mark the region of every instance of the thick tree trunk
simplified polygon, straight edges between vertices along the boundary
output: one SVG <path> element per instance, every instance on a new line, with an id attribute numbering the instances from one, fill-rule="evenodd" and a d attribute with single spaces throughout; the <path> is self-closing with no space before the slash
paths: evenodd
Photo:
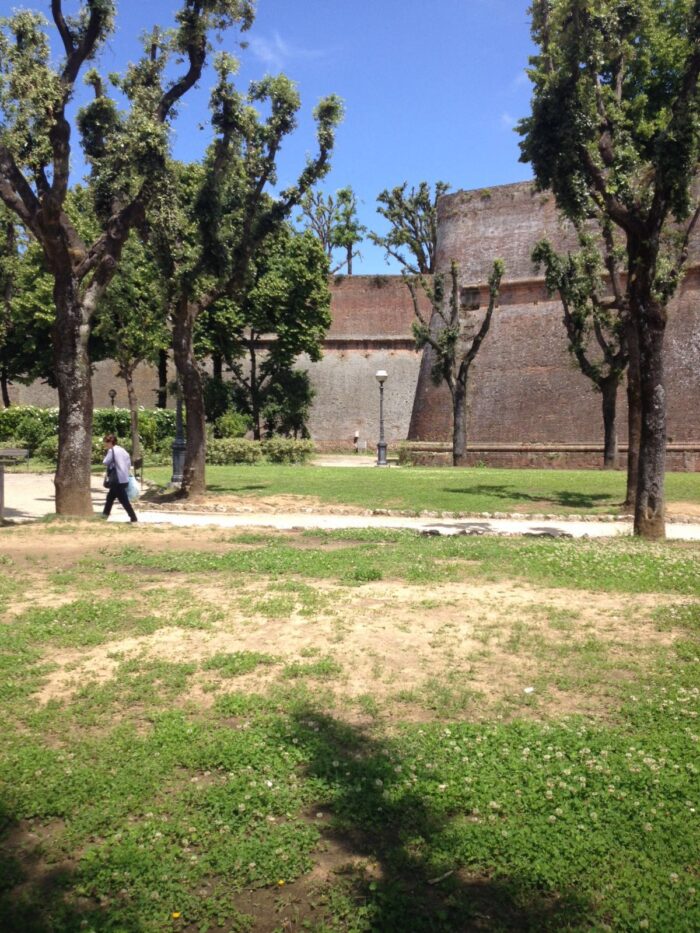
<path id="1" fill-rule="evenodd" d="M 158 355 L 158 383 L 157 400 L 156 404 L 157 408 L 164 409 L 167 407 L 168 360 L 168 355 L 166 349 L 160 349 Z"/>
<path id="2" fill-rule="evenodd" d="M 665 539 L 665 505 L 666 397 L 663 352 L 665 325 L 665 316 L 662 309 L 654 306 L 651 302 L 639 309 L 638 326 L 640 357 L 640 382 L 642 409 L 637 496 L 634 523 L 635 534 L 648 539 Z"/>
<path id="3" fill-rule="evenodd" d="M 173 326 L 173 343 L 174 357 L 186 410 L 186 445 L 181 492 L 186 497 L 204 494 L 206 486 L 205 473 L 206 441 L 205 414 L 202 377 L 194 355 L 193 334 L 197 313 L 196 307 L 183 300 L 176 309 Z"/>
<path id="4" fill-rule="evenodd" d="M 139 425 L 138 404 L 133 377 L 133 370 L 129 368 L 122 368 L 123 377 L 126 385 L 130 414 L 131 444 L 131 458 L 134 463 L 142 459 L 142 454 L 139 433 Z"/>
<path id="5" fill-rule="evenodd" d="M 602 410 L 604 430 L 604 469 L 616 469 L 618 460 L 618 450 L 616 420 L 616 413 L 618 378 L 614 376 L 601 381 L 600 388 L 602 396 Z"/>
<path id="6" fill-rule="evenodd" d="M 466 466 L 467 428 L 467 386 L 466 381 L 458 378 L 455 383 L 453 395 L 453 466 Z"/>
<path id="7" fill-rule="evenodd" d="M 627 375 L 628 431 L 627 484 L 624 506 L 630 509 L 636 509 L 639 466 L 639 454 L 641 434 L 641 397 L 639 343 L 637 329 L 633 322 L 628 322 L 626 326 L 626 335 L 629 359 Z"/>
<path id="8" fill-rule="evenodd" d="M 0 371 L 0 389 L 3 408 L 11 408 L 11 401 L 9 395 L 9 381 L 6 368 L 2 368 Z"/>
<path id="9" fill-rule="evenodd" d="M 88 347 L 90 332 L 90 318 L 81 305 L 78 283 L 68 270 L 56 275 L 54 294 L 56 309 L 56 320 L 53 330 L 53 340 L 56 376 L 59 401 L 59 444 L 58 463 L 54 481 L 56 489 L 56 512 L 60 515 L 89 516 L 93 512 L 90 492 L 93 407 L 91 380 L 91 368 Z"/>

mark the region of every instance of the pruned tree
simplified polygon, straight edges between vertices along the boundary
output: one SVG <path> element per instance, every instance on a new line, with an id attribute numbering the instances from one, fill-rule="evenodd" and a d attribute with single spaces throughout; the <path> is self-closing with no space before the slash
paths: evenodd
<path id="1" fill-rule="evenodd" d="M 549 241 L 541 240 L 532 252 L 532 259 L 537 268 L 544 265 L 546 286 L 550 296 L 558 292 L 563 308 L 563 321 L 568 339 L 568 348 L 582 373 L 590 380 L 601 395 L 604 432 L 604 468 L 613 469 L 617 467 L 618 452 L 616 419 L 618 387 L 624 375 L 628 362 L 624 320 L 616 297 L 604 295 L 605 283 L 603 277 L 604 264 L 599 250 L 590 236 L 580 233 L 580 251 L 563 256 L 556 253 Z"/>
<path id="2" fill-rule="evenodd" d="M 96 97 L 77 117 L 86 158 L 90 161 L 99 232 L 93 240 L 85 241 L 65 210 L 71 166 L 71 116 L 68 107 L 74 96 L 76 81 L 88 62 L 93 62 L 112 31 L 115 8 L 114 0 L 83 0 L 75 16 L 65 16 L 62 0 L 51 0 L 51 14 L 64 51 L 58 66 L 54 68 L 43 16 L 24 10 L 0 21 L 0 198 L 41 245 L 54 283 L 55 322 L 53 332 L 56 377 L 59 399 L 59 452 L 55 483 L 58 514 L 91 514 L 90 479 L 92 400 L 89 336 L 97 305 L 118 268 L 122 250 L 132 228 L 143 219 L 149 200 L 158 186 L 168 148 L 168 130 L 177 104 L 200 78 L 207 58 L 209 31 L 238 23 L 243 29 L 251 25 L 253 14 L 251 0 L 183 0 L 173 32 L 152 32 L 144 56 L 114 81 L 129 109 L 120 111 L 95 68 L 85 75 Z M 182 71 L 172 78 L 172 61 L 183 62 Z"/>
<path id="3" fill-rule="evenodd" d="M 538 47 L 529 72 L 534 88 L 531 115 L 520 123 L 522 161 L 531 162 L 539 188 L 551 188 L 562 213 L 576 224 L 594 220 L 603 234 L 610 224 L 619 231 L 626 250 L 626 274 L 620 297 L 630 321 L 628 345 L 631 382 L 638 380 L 641 420 L 637 490 L 634 524 L 635 534 L 650 538 L 664 537 L 666 402 L 663 344 L 669 303 L 679 284 L 700 213 L 696 181 L 700 157 L 700 0 L 534 0 L 531 8 L 533 37 Z"/>
<path id="4" fill-rule="evenodd" d="M 236 62 L 222 54 L 217 63 L 218 81 L 212 95 L 212 121 L 216 136 L 202 166 L 185 185 L 181 171 L 172 171 L 170 185 L 160 193 L 158 230 L 160 259 L 169 283 L 174 357 L 187 409 L 187 443 L 181 493 L 187 496 L 205 492 L 205 415 L 202 374 L 195 352 L 194 335 L 198 317 L 217 302 L 228 298 L 240 306 L 248 288 L 251 261 L 266 239 L 276 234 L 304 196 L 328 171 L 337 126 L 343 112 L 339 99 L 333 95 L 321 101 L 314 111 L 317 127 L 318 152 L 305 166 L 295 183 L 273 198 L 265 190 L 276 183 L 276 161 L 283 139 L 295 129 L 300 102 L 296 87 L 284 74 L 253 83 L 246 97 L 238 93 L 232 82 Z M 254 105 L 266 108 L 267 117 L 261 117 Z"/>
<path id="5" fill-rule="evenodd" d="M 445 277 L 443 273 L 436 274 L 431 285 L 424 277 L 407 277 L 406 281 L 411 294 L 415 316 L 413 331 L 417 349 L 430 347 L 433 355 L 432 379 L 437 384 L 446 383 L 451 395 L 453 415 L 453 466 L 466 465 L 468 407 L 467 403 L 468 383 L 470 368 L 490 328 L 493 313 L 498 300 L 500 285 L 505 268 L 502 260 L 496 259 L 488 280 L 489 300 L 486 311 L 480 319 L 473 313 L 479 310 L 479 299 L 462 302 L 460 298 L 459 268 L 456 262 L 451 263 L 449 278 L 449 292 L 445 287 Z M 432 315 L 428 321 L 420 307 L 419 289 L 423 290 L 430 300 Z"/>
<path id="6" fill-rule="evenodd" d="M 139 405 L 134 378 L 137 367 L 143 362 L 157 366 L 160 351 L 169 345 L 170 333 L 166 318 L 165 284 L 160 277 L 158 268 L 143 242 L 137 237 L 132 237 L 126 244 L 122 255 L 120 275 L 112 281 L 98 304 L 94 334 L 102 343 L 103 354 L 117 363 L 117 376 L 125 381 L 130 413 L 132 461 L 138 461 L 142 455 L 139 433 Z"/>
<path id="7" fill-rule="evenodd" d="M 335 197 L 315 190 L 308 191 L 300 203 L 301 213 L 297 219 L 313 232 L 319 240 L 329 261 L 331 274 L 338 274 L 344 267 L 348 275 L 352 275 L 353 260 L 360 255 L 356 245 L 361 242 L 367 230 L 359 221 L 357 214 L 357 198 L 350 186 L 337 190 Z M 337 249 L 342 250 L 343 258 L 340 262 L 334 262 L 334 254 Z"/>
<path id="8" fill-rule="evenodd" d="M 403 270 L 414 275 L 429 275 L 435 272 L 437 237 L 437 203 L 439 198 L 449 190 L 449 184 L 440 181 L 436 182 L 432 193 L 428 182 L 421 181 L 417 188 L 409 188 L 406 182 L 390 190 L 386 189 L 379 194 L 377 212 L 389 222 L 390 230 L 385 236 L 370 232 L 370 239 L 385 250 L 386 254 L 399 262 Z"/>

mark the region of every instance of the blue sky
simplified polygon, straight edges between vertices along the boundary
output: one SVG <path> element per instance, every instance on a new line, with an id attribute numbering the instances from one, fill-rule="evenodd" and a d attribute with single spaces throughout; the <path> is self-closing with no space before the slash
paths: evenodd
<path id="1" fill-rule="evenodd" d="M 531 51 L 526 0 L 258 0 L 256 23 L 246 36 L 249 48 L 238 52 L 241 61 L 240 88 L 264 74 L 283 71 L 299 85 L 303 110 L 295 137 L 287 142 L 281 156 L 280 184 L 292 181 L 308 153 L 314 150 L 312 109 L 322 96 L 336 92 L 345 102 L 346 116 L 338 134 L 332 169 L 322 186 L 328 192 L 350 184 L 359 196 L 362 223 L 383 233 L 382 220 L 376 212 L 376 196 L 382 189 L 406 182 L 445 180 L 453 189 L 486 187 L 531 178 L 529 167 L 518 162 L 518 137 L 513 131 L 514 122 L 529 111 L 530 87 L 524 71 Z M 151 25 L 171 23 L 178 0 L 118 0 L 117 30 L 104 53 L 103 67 L 115 71 L 138 54 L 137 34 Z M 188 96 L 176 125 L 175 154 L 183 159 L 199 158 L 208 140 L 207 132 L 197 128 L 204 122 L 211 79 L 208 74 L 196 94 Z M 385 262 L 382 251 L 365 242 L 354 271 L 374 274 L 396 270 Z M 25 0 L 24 5 L 49 11 L 49 1 Z M 235 52 L 235 36 L 224 39 L 224 47 Z M 16 5 L 0 0 L 0 9 Z M 65 2 L 68 12 L 77 4 Z"/>

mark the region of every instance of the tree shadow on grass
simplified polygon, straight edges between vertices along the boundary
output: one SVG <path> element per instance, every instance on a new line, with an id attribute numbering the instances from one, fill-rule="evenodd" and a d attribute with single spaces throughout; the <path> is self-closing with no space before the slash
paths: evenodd
<path id="1" fill-rule="evenodd" d="M 43 857 L 40 844 L 33 838 L 28 825 L 24 822 L 11 820 L 0 800 L 0 930 L 4 933 L 74 933 L 81 930 L 104 931 L 118 929 L 124 933 L 141 933 L 145 929 L 136 921 L 132 920 L 116 925 L 113 910 L 102 908 L 92 899 L 77 897 L 72 893 L 77 883 L 75 862 L 49 863 Z"/>
<path id="2" fill-rule="evenodd" d="M 335 788 L 331 799 L 314 803 L 333 819 L 323 833 L 326 843 L 346 855 L 346 866 L 337 869 L 326 899 L 338 921 L 338 890 L 362 913 L 366 925 L 357 928 L 391 933 L 460 933 L 474 930 L 507 931 L 538 931 L 580 928 L 594 912 L 591 904 L 573 892 L 537 892 L 533 878 L 518 876 L 496 878 L 464 868 L 470 856 L 463 849 L 459 858 L 454 857 L 455 837 L 454 818 L 469 818 L 469 814 L 444 812 L 434 801 L 407 787 L 407 775 L 396 771 L 388 744 L 365 735 L 364 731 L 311 709 L 294 714 L 291 720 L 291 740 L 308 754 L 307 776 Z"/>
<path id="3" fill-rule="evenodd" d="M 478 495 L 510 500 L 514 507 L 520 502 L 536 503 L 543 508 L 552 505 L 580 509 L 589 509 L 604 503 L 610 503 L 610 496 L 606 494 L 584 493 L 567 490 L 553 491 L 547 495 L 531 495 L 512 486 L 502 485 L 480 484 L 482 485 L 470 485 L 457 488 L 444 487 L 442 491 L 448 493 L 458 495 Z"/>

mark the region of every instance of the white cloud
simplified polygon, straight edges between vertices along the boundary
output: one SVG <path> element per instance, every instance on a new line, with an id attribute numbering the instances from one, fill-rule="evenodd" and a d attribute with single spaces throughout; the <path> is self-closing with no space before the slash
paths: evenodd
<path id="1" fill-rule="evenodd" d="M 517 121 L 511 114 L 507 112 L 503 112 L 500 117 L 500 124 L 502 128 L 508 129 L 512 129 L 515 125 Z"/>
<path id="2" fill-rule="evenodd" d="M 276 31 L 271 38 L 260 36 L 253 36 L 248 41 L 251 51 L 268 69 L 276 71 L 282 70 L 290 61 L 302 59 L 317 59 L 322 58 L 327 54 L 321 51 L 296 47 L 285 41 Z"/>

